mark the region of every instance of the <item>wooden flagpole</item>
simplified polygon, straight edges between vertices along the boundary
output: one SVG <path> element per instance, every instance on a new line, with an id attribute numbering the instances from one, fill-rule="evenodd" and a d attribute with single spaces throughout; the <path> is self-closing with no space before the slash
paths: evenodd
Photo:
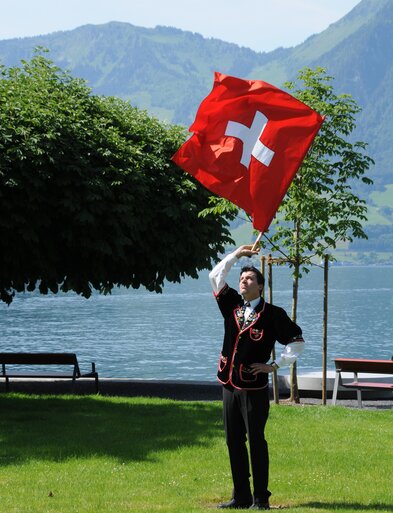
<path id="1" fill-rule="evenodd" d="M 257 238 L 252 247 L 252 251 L 255 251 L 257 247 L 257 246 L 261 239 L 263 234 L 263 232 L 260 232 Z"/>

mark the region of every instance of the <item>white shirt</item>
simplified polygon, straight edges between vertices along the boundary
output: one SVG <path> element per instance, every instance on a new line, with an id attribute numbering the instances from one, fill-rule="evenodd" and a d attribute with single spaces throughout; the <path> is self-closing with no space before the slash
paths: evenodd
<path id="1" fill-rule="evenodd" d="M 209 274 L 210 281 L 213 291 L 216 295 L 226 286 L 226 278 L 231 268 L 238 260 L 236 251 L 226 256 L 223 260 L 216 265 Z M 275 361 L 279 367 L 288 366 L 294 363 L 298 357 L 303 352 L 305 343 L 301 337 L 295 341 L 288 343 L 284 348 L 280 355 Z M 245 316 L 246 320 L 259 302 L 260 297 L 250 301 L 251 306 L 246 308 Z"/>
<path id="2" fill-rule="evenodd" d="M 249 316 L 253 311 L 260 301 L 260 297 L 256 298 L 256 299 L 249 301 L 250 304 L 251 305 L 246 307 L 244 315 L 245 320 L 247 320 Z"/>

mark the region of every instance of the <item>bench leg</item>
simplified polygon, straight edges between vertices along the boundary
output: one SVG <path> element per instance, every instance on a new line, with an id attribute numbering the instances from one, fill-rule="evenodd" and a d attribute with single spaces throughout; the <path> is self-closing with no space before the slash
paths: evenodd
<path id="1" fill-rule="evenodd" d="M 332 400 L 332 405 L 335 405 L 336 403 L 338 391 L 339 382 L 340 374 L 337 370 L 336 372 L 334 386 Z"/>
<path id="2" fill-rule="evenodd" d="M 361 390 L 359 389 L 357 389 L 357 396 L 358 404 L 359 408 L 362 408 L 362 399 Z"/>

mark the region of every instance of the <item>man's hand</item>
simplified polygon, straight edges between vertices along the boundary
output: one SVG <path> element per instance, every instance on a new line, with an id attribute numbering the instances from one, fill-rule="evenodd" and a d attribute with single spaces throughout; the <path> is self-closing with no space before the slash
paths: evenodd
<path id="1" fill-rule="evenodd" d="M 268 364 L 262 363 L 253 363 L 248 366 L 248 367 L 251 371 L 252 374 L 256 375 L 260 373 L 271 373 L 274 371 L 274 367 Z"/>
<path id="2" fill-rule="evenodd" d="M 260 249 L 258 246 L 255 250 L 251 249 L 254 247 L 251 245 L 242 245 L 244 246 L 240 246 L 236 251 L 236 255 L 238 259 L 239 258 L 246 256 L 246 257 L 250 257 L 259 253 Z"/>

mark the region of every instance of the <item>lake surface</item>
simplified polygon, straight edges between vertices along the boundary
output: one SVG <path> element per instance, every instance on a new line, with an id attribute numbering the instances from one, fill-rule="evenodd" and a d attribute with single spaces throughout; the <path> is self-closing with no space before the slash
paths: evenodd
<path id="1" fill-rule="evenodd" d="M 43 296 L 35 293 L 17 295 L 10 307 L 0 303 L 1 351 L 14 351 L 77 352 L 83 370 L 88 370 L 90 361 L 95 361 L 100 377 L 115 377 L 149 379 L 178 379 L 214 381 L 223 334 L 222 319 L 211 291 L 207 271 L 201 273 L 198 280 L 186 279 L 180 284 L 166 284 L 164 294 L 151 293 L 144 290 L 115 289 L 110 297 L 97 294 L 87 300 L 74 294 L 64 294 Z M 328 368 L 333 369 L 333 357 L 355 357 L 389 359 L 393 356 L 393 267 L 336 267 L 329 268 Z M 321 370 L 322 362 L 323 277 L 323 269 L 314 268 L 310 274 L 304 276 L 300 282 L 298 322 L 302 328 L 307 347 L 299 361 L 299 374 Z M 288 268 L 274 268 L 274 293 L 273 302 L 291 312 L 291 276 Z M 236 287 L 239 270 L 233 269 L 228 283 Z M 277 343 L 276 350 L 283 346 Z M 282 368 L 279 373 L 288 373 Z"/>

